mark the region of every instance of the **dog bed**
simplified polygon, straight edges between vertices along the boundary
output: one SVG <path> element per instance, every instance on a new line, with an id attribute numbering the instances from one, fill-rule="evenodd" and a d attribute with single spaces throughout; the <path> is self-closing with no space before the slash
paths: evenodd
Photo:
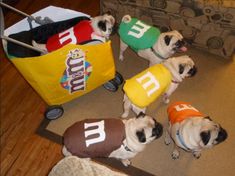
<path id="1" fill-rule="evenodd" d="M 81 159 L 75 156 L 68 156 L 59 161 L 51 170 L 48 175 L 49 176 L 94 176 L 127 176 L 126 174 L 116 171 L 113 170 L 105 166 L 93 161 L 89 159 Z"/>

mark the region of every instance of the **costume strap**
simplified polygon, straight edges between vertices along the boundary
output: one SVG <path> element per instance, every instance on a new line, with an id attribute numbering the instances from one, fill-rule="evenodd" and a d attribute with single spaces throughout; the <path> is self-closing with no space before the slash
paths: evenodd
<path id="1" fill-rule="evenodd" d="M 166 58 L 162 56 L 158 53 L 157 54 L 156 49 L 155 51 L 153 47 L 150 48 L 151 50 L 155 55 L 156 56 L 161 59 L 163 60 L 167 59 Z"/>

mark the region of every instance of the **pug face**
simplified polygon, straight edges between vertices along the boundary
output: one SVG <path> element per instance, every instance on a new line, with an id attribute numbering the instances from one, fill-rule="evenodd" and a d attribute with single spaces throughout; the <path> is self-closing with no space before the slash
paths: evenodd
<path id="1" fill-rule="evenodd" d="M 111 34 L 112 33 L 115 22 L 115 21 L 114 17 L 108 14 L 104 14 L 104 15 L 96 17 L 92 19 L 92 25 L 95 32 L 97 34 L 101 36 L 107 37 L 108 38 Z"/>
<path id="2" fill-rule="evenodd" d="M 132 142 L 144 144 L 147 144 L 158 138 L 162 135 L 163 129 L 162 125 L 159 123 L 153 118 L 144 114 L 145 113 L 140 113 L 136 118 L 130 119 L 132 120 L 127 130 L 128 130 L 128 137 L 132 139 L 133 140 Z"/>
<path id="3" fill-rule="evenodd" d="M 186 43 L 183 38 L 181 39 L 176 38 L 178 37 L 174 37 L 174 35 L 165 35 L 164 40 L 165 43 L 168 47 L 169 45 L 171 49 L 176 52 L 180 51 L 184 51 L 186 50 L 185 47 L 185 43 Z"/>
<path id="4" fill-rule="evenodd" d="M 194 62 L 193 61 L 189 56 L 185 55 L 183 56 L 182 56 L 170 58 L 169 59 L 165 61 L 164 65 L 169 69 L 172 74 L 174 80 L 181 82 L 184 78 L 188 77 L 192 77 L 193 76 L 197 73 L 197 69 Z"/>
<path id="5" fill-rule="evenodd" d="M 167 57 L 168 56 L 169 57 L 176 52 L 183 52 L 187 51 L 186 44 L 186 43 L 183 37 L 178 31 L 175 30 L 173 31 L 162 33 L 159 39 L 160 46 L 163 48 L 161 49 L 166 51 L 163 53 L 168 53 Z"/>
<path id="6" fill-rule="evenodd" d="M 172 158 L 174 159 L 178 159 L 180 154 L 178 150 L 178 147 L 185 149 L 187 151 L 192 152 L 193 156 L 197 159 L 200 158 L 202 150 L 211 148 L 216 145 L 226 140 L 227 136 L 228 136 L 226 130 L 222 128 L 219 124 L 213 121 L 208 117 L 196 116 L 194 116 L 192 117 L 187 118 L 178 124 L 176 124 L 180 122 L 177 122 L 171 125 L 170 124 L 169 131 L 168 131 L 171 137 L 175 143 L 175 145 L 174 149 L 172 153 Z M 170 138 L 167 134 L 165 137 L 165 142 L 167 145 L 170 144 Z"/>
<path id="7" fill-rule="evenodd" d="M 129 25 L 131 26 L 126 26 L 125 23 L 129 23 L 133 20 L 132 19 L 130 15 L 127 15 L 123 16 L 121 24 L 120 24 L 118 32 L 121 40 L 120 44 L 120 48 L 119 59 L 123 61 L 124 57 L 123 54 L 127 47 L 130 46 L 130 48 L 135 48 L 135 50 L 139 56 L 148 60 L 149 60 L 149 66 L 151 66 L 162 62 L 172 56 L 175 52 L 180 51 L 184 52 L 188 50 L 185 46 L 186 42 L 184 41 L 183 37 L 179 32 L 175 30 L 173 31 L 160 33 L 160 35 L 153 34 L 152 32 L 146 32 L 149 30 L 138 28 L 139 24 L 136 23 L 140 22 L 143 23 L 139 20 L 134 24 Z M 133 37 L 133 41 L 128 39 L 125 39 L 134 28 L 139 29 L 135 31 L 141 31 L 138 35 L 138 37 Z M 146 46 L 142 46 L 142 42 L 146 42 L 143 40 L 147 39 L 148 38 L 156 39 L 154 43 L 148 42 L 147 41 Z M 153 29 L 157 30 L 159 30 L 154 27 L 147 24 L 147 25 Z"/>
<path id="8" fill-rule="evenodd" d="M 188 62 L 186 58 L 181 64 L 179 64 L 178 72 L 181 76 L 182 78 L 191 77 L 192 77 L 196 74 L 197 70 L 197 69 L 191 59 L 189 57 L 190 61 L 189 59 Z"/>
<path id="9" fill-rule="evenodd" d="M 200 144 L 202 148 L 210 148 L 222 142 L 227 138 L 227 134 L 226 130 L 223 129 L 219 124 L 214 122 L 208 117 L 206 117 L 202 124 L 202 127 L 200 132 L 200 136 L 201 140 Z"/>

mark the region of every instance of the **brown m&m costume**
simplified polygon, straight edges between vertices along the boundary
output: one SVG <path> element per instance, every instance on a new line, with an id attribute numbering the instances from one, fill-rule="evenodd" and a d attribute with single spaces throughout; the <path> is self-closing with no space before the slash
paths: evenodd
<path id="1" fill-rule="evenodd" d="M 88 119 L 81 121 L 77 122 L 71 126 L 65 131 L 64 136 L 64 144 L 67 150 L 72 154 L 82 158 L 107 157 L 109 156 L 111 152 L 119 148 L 122 144 L 125 137 L 125 127 L 123 122 L 119 119 Z"/>

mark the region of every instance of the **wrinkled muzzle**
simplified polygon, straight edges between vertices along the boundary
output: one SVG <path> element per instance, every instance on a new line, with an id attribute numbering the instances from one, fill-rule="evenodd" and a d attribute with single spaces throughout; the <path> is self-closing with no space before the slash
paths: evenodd
<path id="1" fill-rule="evenodd" d="M 218 144 L 226 140 L 228 135 L 226 131 L 226 130 L 221 127 L 220 128 L 217 138 L 215 139 L 217 143 Z"/>
<path id="2" fill-rule="evenodd" d="M 175 46 L 174 50 L 178 52 L 186 52 L 187 51 L 186 42 L 183 38 L 182 40 L 178 40 L 175 44 Z"/>
<path id="3" fill-rule="evenodd" d="M 192 66 L 194 67 L 192 68 L 188 71 L 189 77 L 193 77 L 197 72 L 197 67 L 196 66 Z"/>

